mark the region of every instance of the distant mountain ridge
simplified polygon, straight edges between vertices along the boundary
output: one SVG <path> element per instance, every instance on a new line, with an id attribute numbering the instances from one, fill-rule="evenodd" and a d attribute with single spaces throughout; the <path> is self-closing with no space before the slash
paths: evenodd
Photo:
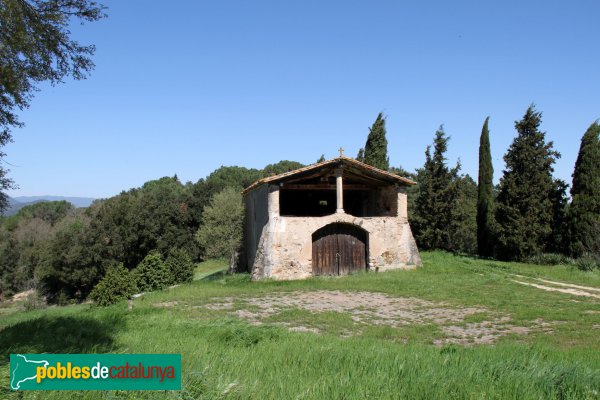
<path id="1" fill-rule="evenodd" d="M 89 207 L 94 200 L 97 200 L 94 198 L 81 197 L 61 196 L 51 196 L 48 195 L 44 196 L 17 196 L 12 198 L 21 204 L 28 203 L 32 203 L 42 201 L 60 201 L 65 200 L 71 203 L 76 207 Z"/>
<path id="2" fill-rule="evenodd" d="M 22 208 L 31 204 L 43 201 L 68 201 L 76 207 L 89 207 L 96 198 L 62 196 L 51 196 L 23 196 L 9 197 L 9 206 L 3 215 L 8 216 L 14 215 Z"/>

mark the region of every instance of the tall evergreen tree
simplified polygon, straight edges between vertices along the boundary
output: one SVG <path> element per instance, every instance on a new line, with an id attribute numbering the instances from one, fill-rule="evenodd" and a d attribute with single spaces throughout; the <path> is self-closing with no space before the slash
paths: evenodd
<path id="1" fill-rule="evenodd" d="M 361 161 L 359 162 L 364 162 L 364 148 L 360 148 L 357 155 L 356 160 Z"/>
<path id="2" fill-rule="evenodd" d="M 553 149 L 553 142 L 546 142 L 545 133 L 539 130 L 542 114 L 531 104 L 521 120 L 515 122 L 517 135 L 504 157 L 506 168 L 500 181 L 500 189 L 496 204 L 496 209 L 498 257 L 502 259 L 522 259 L 546 251 L 553 232 L 555 214 L 553 198 L 556 194 L 557 183 L 552 177 L 554 161 L 561 155 Z"/>
<path id="3" fill-rule="evenodd" d="M 568 250 L 566 240 L 568 230 L 566 224 L 566 214 L 568 206 L 567 192 L 568 186 L 562 179 L 555 179 L 553 189 L 550 194 L 550 198 L 552 206 L 553 223 L 552 224 L 552 231 L 546 250 L 553 253 L 566 253 Z"/>
<path id="4" fill-rule="evenodd" d="M 382 113 L 379 113 L 376 120 L 370 129 L 364 150 L 364 162 L 377 168 L 384 170 L 388 170 L 389 166 L 389 159 L 387 153 L 387 144 L 385 122 L 385 118 Z"/>
<path id="5" fill-rule="evenodd" d="M 493 170 L 490 147 L 488 124 L 489 116 L 485 120 L 480 137 L 479 156 L 478 193 L 477 198 L 477 251 L 480 256 L 487 257 L 493 255 L 492 236 L 493 210 Z"/>
<path id="6" fill-rule="evenodd" d="M 458 177 L 459 165 L 452 169 L 447 168 L 445 155 L 449 138 L 446 135 L 441 125 L 435 135 L 433 157 L 431 153 L 431 146 L 426 147 L 426 160 L 423 168 L 418 170 L 417 176 L 418 188 L 418 197 L 415 203 L 414 217 L 412 219 L 416 239 L 420 247 L 427 249 L 440 249 L 453 250 L 450 245 L 450 227 L 452 223 L 452 210 L 457 198 L 457 185 L 454 184 Z"/>
<path id="7" fill-rule="evenodd" d="M 477 254 L 477 185 L 475 181 L 468 175 L 459 176 L 454 180 L 451 192 L 454 196 L 452 200 L 452 210 L 450 224 L 448 228 L 449 236 L 449 242 L 448 249 L 452 251 L 467 254 Z"/>
<path id="8" fill-rule="evenodd" d="M 599 137 L 600 131 L 600 126 L 596 120 L 588 129 L 582 138 L 580 147 L 573 175 L 573 182 L 571 191 L 572 201 L 570 205 L 567 218 L 568 234 L 568 249 L 572 255 L 579 256 L 593 254 L 600 257 L 600 141 Z"/>

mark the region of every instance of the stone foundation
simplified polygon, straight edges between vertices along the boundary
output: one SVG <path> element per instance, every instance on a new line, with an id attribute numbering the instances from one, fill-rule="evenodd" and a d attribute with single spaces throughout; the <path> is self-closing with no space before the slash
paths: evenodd
<path id="1" fill-rule="evenodd" d="M 356 225 L 368 232 L 368 267 L 372 270 L 377 268 L 381 271 L 391 269 L 412 269 L 421 264 L 421 260 L 407 220 L 402 221 L 399 217 L 370 217 L 362 218 L 342 213 L 337 213 L 322 217 L 289 217 L 273 216 L 264 227 L 252 269 L 252 279 L 258 279 L 269 278 L 283 280 L 304 279 L 312 276 L 312 234 L 317 230 L 332 223 L 344 223 Z"/>

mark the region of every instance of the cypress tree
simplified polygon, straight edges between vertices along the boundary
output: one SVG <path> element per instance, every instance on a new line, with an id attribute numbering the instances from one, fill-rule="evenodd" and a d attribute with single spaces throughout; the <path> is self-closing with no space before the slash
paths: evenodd
<path id="1" fill-rule="evenodd" d="M 417 178 L 418 186 L 418 197 L 415 203 L 415 212 L 412 220 L 415 230 L 415 236 L 419 246 L 425 249 L 439 249 L 452 250 L 450 243 L 450 228 L 452 224 L 452 216 L 457 197 L 457 187 L 455 183 L 460 165 L 452 169 L 447 168 L 445 154 L 449 138 L 445 134 L 441 125 L 435 135 L 433 157 L 431 153 L 431 146 L 426 147 L 426 160 L 423 168 L 418 170 Z"/>
<path id="2" fill-rule="evenodd" d="M 553 225 L 555 218 L 553 197 L 556 193 L 557 184 L 552 175 L 554 161 L 561 155 L 553 149 L 553 143 L 545 141 L 545 133 L 539 130 L 542 114 L 531 105 L 527 110 L 522 120 L 515 122 L 517 135 L 504 157 L 506 168 L 500 181 L 500 189 L 496 204 L 496 209 L 498 257 L 502 259 L 523 259 L 546 251 L 553 232 Z"/>
<path id="3" fill-rule="evenodd" d="M 600 127 L 597 121 L 592 123 L 582 138 L 580 147 L 574 170 L 571 193 L 572 199 L 567 216 L 568 236 L 568 249 L 573 256 L 593 255 L 600 256 L 600 141 L 599 137 Z"/>
<path id="4" fill-rule="evenodd" d="M 359 162 L 364 162 L 364 148 L 360 148 L 357 155 L 356 160 L 361 161 Z"/>
<path id="5" fill-rule="evenodd" d="M 389 166 L 389 159 L 387 153 L 387 144 L 385 122 L 385 118 L 382 113 L 379 113 L 376 120 L 371 127 L 364 150 L 364 162 L 377 168 L 384 170 L 388 170 Z"/>
<path id="6" fill-rule="evenodd" d="M 485 257 L 491 256 L 493 252 L 492 243 L 493 205 L 493 170 L 490 147 L 488 124 L 489 116 L 485 120 L 480 137 L 479 156 L 478 193 L 477 200 L 477 250 L 479 255 Z"/>

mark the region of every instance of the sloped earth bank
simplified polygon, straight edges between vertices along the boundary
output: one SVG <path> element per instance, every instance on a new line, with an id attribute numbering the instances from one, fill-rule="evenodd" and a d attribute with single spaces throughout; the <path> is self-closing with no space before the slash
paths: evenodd
<path id="1" fill-rule="evenodd" d="M 223 310 L 256 325 L 267 323 L 270 318 L 294 309 L 299 309 L 314 313 L 336 312 L 350 315 L 356 329 L 343 334 L 349 336 L 360 334 L 361 328 L 370 325 L 386 326 L 400 328 L 405 326 L 434 324 L 439 326 L 444 338 L 436 339 L 432 342 L 439 346 L 451 343 L 461 345 L 492 344 L 501 337 L 509 334 L 524 335 L 536 331 L 551 332 L 550 324 L 540 320 L 531 321 L 530 326 L 517 326 L 511 323 L 511 316 L 497 313 L 481 307 L 473 307 L 457 308 L 445 303 L 438 303 L 410 297 L 393 297 L 382 293 L 368 292 L 321 291 L 279 293 L 260 297 L 220 298 L 202 307 L 214 310 Z M 293 331 L 302 331 L 320 333 L 320 329 L 313 327 L 300 325 L 290 322 L 279 322 Z"/>

